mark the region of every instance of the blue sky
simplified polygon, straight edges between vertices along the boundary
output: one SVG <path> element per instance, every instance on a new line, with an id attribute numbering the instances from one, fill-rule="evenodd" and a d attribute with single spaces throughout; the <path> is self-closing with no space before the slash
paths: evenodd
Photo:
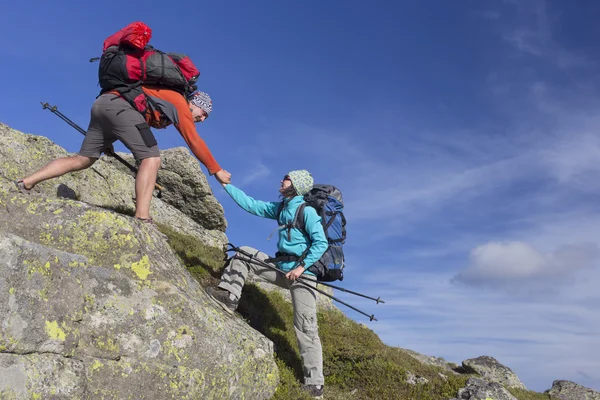
<path id="1" fill-rule="evenodd" d="M 189 53 L 201 71 L 200 86 L 214 98 L 214 112 L 198 129 L 221 165 L 233 174 L 233 182 L 257 199 L 276 200 L 280 178 L 291 169 L 309 168 L 318 182 L 335 184 L 344 192 L 348 226 L 346 287 L 387 300 L 379 305 L 340 293 L 340 297 L 379 318 L 373 323 L 348 309 L 347 315 L 370 326 L 387 343 L 455 361 L 488 354 L 512 368 L 531 390 L 547 390 L 555 379 L 567 379 L 600 390 L 599 248 L 600 216 L 598 173 L 600 169 L 598 49 L 600 3 L 595 2 L 495 1 L 373 1 L 286 2 L 274 1 L 179 2 L 168 8 L 164 2 L 105 2 L 76 5 L 66 1 L 41 2 L 36 0 L 4 6 L 0 35 L 4 95 L 0 96 L 0 121 L 22 131 L 46 136 L 70 151 L 78 151 L 82 136 L 38 105 L 46 100 L 85 128 L 97 92 L 97 65 L 87 61 L 100 53 L 103 39 L 130 22 L 141 19 L 154 29 L 153 45 L 164 50 Z M 226 209 L 229 240 L 273 252 L 274 243 L 266 241 L 274 224 L 240 211 L 211 177 L 215 193 Z M 185 145 L 173 128 L 155 133 L 162 149 Z"/>

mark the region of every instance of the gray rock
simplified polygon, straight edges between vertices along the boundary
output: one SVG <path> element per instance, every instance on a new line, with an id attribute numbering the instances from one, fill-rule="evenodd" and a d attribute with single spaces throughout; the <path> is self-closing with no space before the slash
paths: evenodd
<path id="1" fill-rule="evenodd" d="M 511 393 L 506 390 L 503 386 L 496 382 L 489 382 L 480 378 L 470 378 L 467 382 L 467 386 L 459 390 L 457 397 L 450 400 L 487 400 L 491 399 L 496 400 L 517 400 Z"/>
<path id="2" fill-rule="evenodd" d="M 600 400 L 600 393 L 570 381 L 564 380 L 558 380 L 554 381 L 551 389 L 545 392 L 561 400 Z"/>
<path id="3" fill-rule="evenodd" d="M 207 229 L 211 230 L 215 229 L 225 232 L 227 225 L 223 209 L 214 196 L 206 177 L 203 172 L 197 159 L 190 153 L 189 149 L 183 147 L 161 150 L 161 167 L 158 174 L 158 182 L 166 189 L 162 193 L 161 200 L 173 206 Z M 115 159 L 111 159 L 113 164 L 125 173 L 129 170 Z M 135 161 L 131 154 L 117 153 L 133 165 Z"/>
<path id="4" fill-rule="evenodd" d="M 272 396 L 278 383 L 278 371 L 274 360 L 272 343 L 240 319 L 230 317 L 214 304 L 177 258 L 161 234 L 154 226 L 141 223 L 130 217 L 72 200 L 19 194 L 9 181 L 0 178 L 0 377 L 0 398 L 53 398 L 57 399 L 118 398 L 160 399 L 165 398 L 213 399 L 232 398 L 266 399 Z"/>
<path id="5" fill-rule="evenodd" d="M 221 247 L 228 242 L 224 232 L 226 226 L 222 208 L 212 194 L 210 187 L 201 171 L 197 161 L 188 153 L 188 160 L 185 159 L 183 150 L 165 151 L 172 178 L 180 175 L 180 183 L 174 182 L 173 190 L 184 190 L 186 185 L 194 186 L 178 194 L 163 192 L 162 196 L 167 198 L 171 203 L 154 197 L 151 204 L 151 214 L 156 222 L 170 227 L 176 231 L 193 236 L 208 246 Z M 122 213 L 132 215 L 135 211 L 134 179 L 130 172 L 113 158 L 102 156 L 93 166 L 85 170 L 68 174 L 40 183 L 34 189 L 34 193 L 57 198 L 66 198 L 83 202 Z M 62 148 L 46 138 L 22 133 L 0 123 L 0 175 L 12 181 L 32 173 L 54 159 L 71 155 Z M 197 173 L 195 180 L 190 177 Z"/>
<path id="6" fill-rule="evenodd" d="M 511 369 L 501 364 L 495 359 L 493 357 L 485 356 L 481 356 L 476 358 L 466 360 L 462 362 L 463 369 L 468 373 L 475 373 L 480 375 L 487 380 L 492 382 L 496 382 L 506 387 L 522 389 L 526 390 L 525 386 Z"/>
<path id="7" fill-rule="evenodd" d="M 443 368 L 448 372 L 456 375 L 459 373 L 455 371 L 458 367 L 458 365 L 454 363 L 446 361 L 445 359 L 421 354 L 415 351 L 407 349 L 401 349 L 405 352 L 422 363 Z"/>
<path id="8" fill-rule="evenodd" d="M 407 371 L 405 381 L 409 384 L 413 385 L 429 383 L 427 379 L 423 377 L 414 375 L 414 374 L 409 371 Z"/>

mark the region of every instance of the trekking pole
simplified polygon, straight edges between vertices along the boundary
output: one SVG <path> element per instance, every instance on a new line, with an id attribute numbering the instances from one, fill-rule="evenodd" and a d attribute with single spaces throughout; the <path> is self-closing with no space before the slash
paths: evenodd
<path id="1" fill-rule="evenodd" d="M 241 249 L 236 247 L 230 243 L 226 244 L 232 248 L 224 251 L 226 252 L 231 251 L 235 251 L 249 258 L 239 258 L 243 261 L 250 262 L 270 269 L 280 273 L 286 276 L 286 272 L 279 269 L 270 265 L 264 261 L 253 258 L 253 256 L 247 252 Z M 315 287 L 312 287 L 305 282 L 303 278 L 297 278 L 298 282 L 305 287 L 316 291 L 344 305 L 369 318 L 370 321 L 377 320 L 374 315 L 375 314 L 370 315 L 331 295 Z"/>
<path id="2" fill-rule="evenodd" d="M 380 299 L 380 297 L 376 298 L 369 296 L 356 292 L 331 284 L 327 282 L 318 281 L 314 279 L 306 277 L 301 277 L 301 279 L 308 281 L 315 282 L 321 285 L 329 287 L 361 297 L 372 300 L 376 302 L 376 304 L 383 303 L 385 303 L 385 301 Z"/>
<path id="3" fill-rule="evenodd" d="M 356 292 L 340 287 L 334 285 L 327 282 L 318 281 L 311 278 L 306 277 L 302 277 L 302 279 L 307 281 L 316 282 L 321 285 L 329 287 L 345 292 L 361 297 L 372 300 L 376 302 L 376 304 L 383 303 L 385 303 L 385 301 L 381 300 L 380 297 L 376 298 L 372 297 Z"/>
<path id="4" fill-rule="evenodd" d="M 57 106 L 52 106 L 47 103 L 40 102 L 43 108 L 49 110 L 69 125 L 79 132 L 85 136 L 86 132 L 82 128 L 59 111 L 58 110 Z M 111 150 L 105 151 L 108 155 L 113 157 L 127 167 L 135 174 L 137 174 L 138 170 L 137 168 L 112 151 Z M 165 189 L 157 183 L 155 183 L 155 187 L 159 192 L 156 197 L 161 197 L 161 192 Z"/>

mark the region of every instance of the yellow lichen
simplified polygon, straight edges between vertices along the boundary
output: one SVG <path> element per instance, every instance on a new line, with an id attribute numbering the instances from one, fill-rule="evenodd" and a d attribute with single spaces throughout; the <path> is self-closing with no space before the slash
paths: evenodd
<path id="1" fill-rule="evenodd" d="M 135 263 L 132 263 L 131 268 L 136 274 L 140 279 L 145 280 L 147 279 L 148 275 L 152 273 L 150 270 L 150 264 L 149 259 L 147 255 L 144 255 L 141 260 Z"/>
<path id="2" fill-rule="evenodd" d="M 95 360 L 91 367 L 92 371 L 95 371 L 104 366 L 104 364 L 98 360 Z"/>
<path id="3" fill-rule="evenodd" d="M 66 335 L 64 331 L 58 326 L 58 322 L 56 321 L 46 321 L 45 324 L 45 330 L 49 337 L 59 340 L 63 341 L 66 339 Z"/>

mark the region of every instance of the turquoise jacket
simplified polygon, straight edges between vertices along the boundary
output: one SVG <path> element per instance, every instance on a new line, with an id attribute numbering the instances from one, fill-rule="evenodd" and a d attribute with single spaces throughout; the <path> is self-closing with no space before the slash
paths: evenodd
<path id="1" fill-rule="evenodd" d="M 292 228 L 289 241 L 287 229 L 280 225 L 278 235 L 279 239 L 277 247 L 280 252 L 297 256 L 301 256 L 307 248 L 309 249 L 304 261 L 306 270 L 320 259 L 329 246 L 321 222 L 321 218 L 312 207 L 304 207 L 304 213 L 306 234 L 296 228 Z M 266 218 L 277 219 L 277 212 L 282 202 L 266 202 L 258 200 L 246 195 L 242 190 L 230 184 L 226 184 L 225 190 L 239 206 L 251 214 Z M 280 219 L 284 225 L 292 222 L 297 209 L 304 201 L 303 196 L 296 196 L 290 199 L 284 199 L 284 206 Z M 286 272 L 296 267 L 296 262 L 279 262 L 277 267 Z M 304 274 L 315 275 L 307 270 Z"/>

